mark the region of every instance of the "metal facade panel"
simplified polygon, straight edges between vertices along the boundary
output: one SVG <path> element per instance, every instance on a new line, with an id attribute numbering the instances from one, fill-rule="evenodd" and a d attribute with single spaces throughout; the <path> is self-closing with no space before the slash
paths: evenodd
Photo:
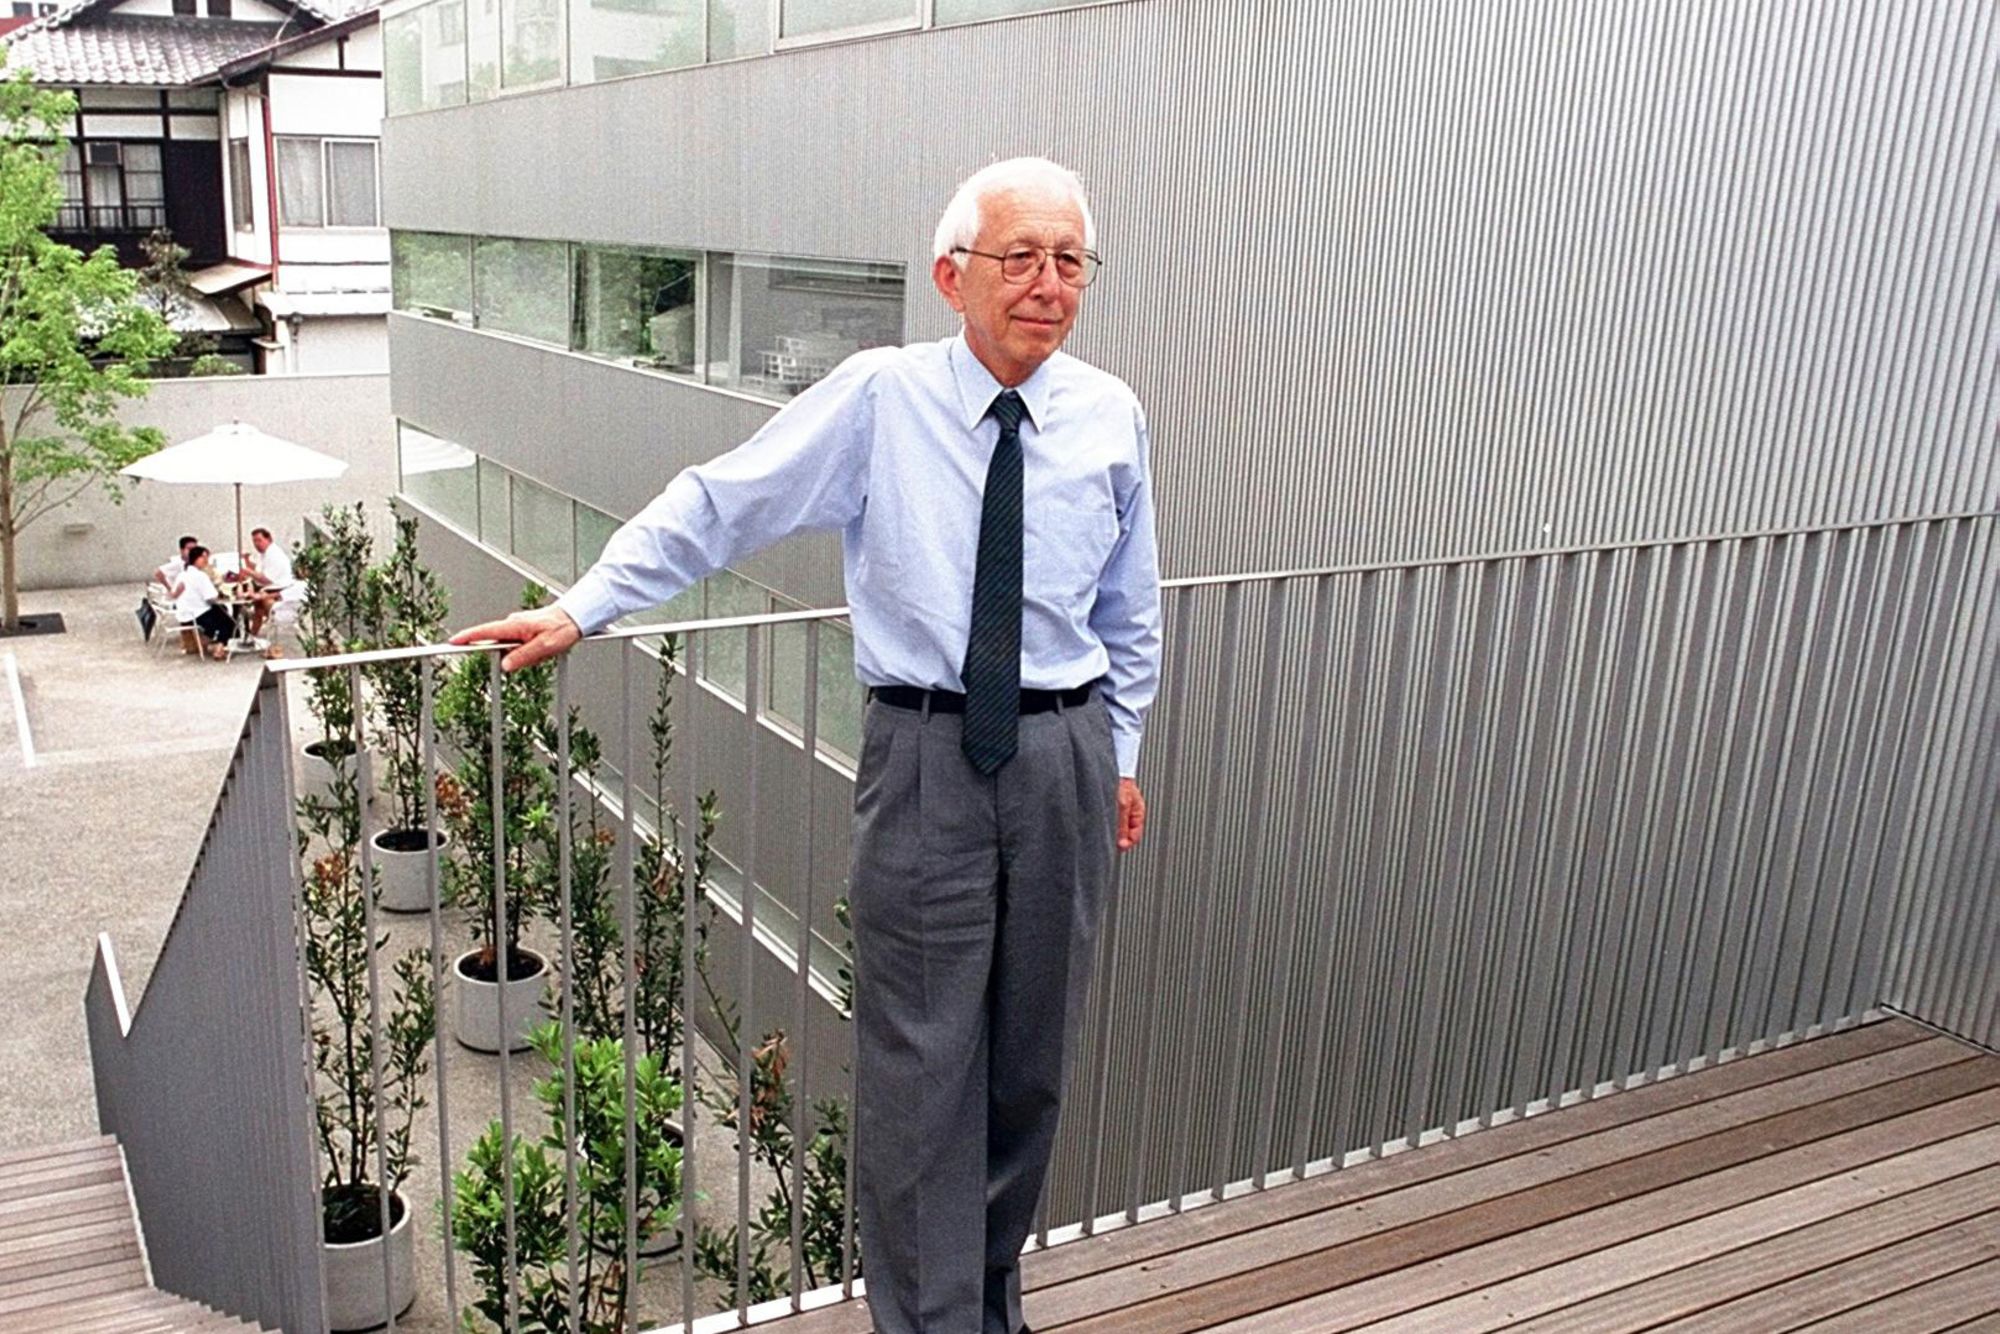
<path id="1" fill-rule="evenodd" d="M 1093 187 L 1108 262 L 1071 346 L 1135 384 L 1154 423 L 1167 569 L 1179 573 L 1418 558 L 1806 526 L 1977 508 L 2000 488 L 1996 451 L 1996 87 L 2000 26 L 1981 0 L 1817 6 L 1788 0 L 1698 8 L 1519 0 L 1506 6 L 1242 5 L 1215 0 L 1142 0 L 858 42 L 392 119 L 385 126 L 386 213 L 395 227 L 906 261 L 912 338 L 946 332 L 950 312 L 928 292 L 929 232 L 955 180 L 993 156 L 1038 149 L 1074 163 Z M 557 466 L 581 475 L 610 448 L 586 439 Z"/>

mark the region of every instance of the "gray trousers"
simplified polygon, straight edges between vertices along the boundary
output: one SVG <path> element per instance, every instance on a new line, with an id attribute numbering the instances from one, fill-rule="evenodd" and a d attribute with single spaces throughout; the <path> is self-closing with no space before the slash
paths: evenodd
<path id="1" fill-rule="evenodd" d="M 1021 717 L 1018 754 L 993 777 L 978 774 L 960 752 L 960 717 L 868 704 L 857 784 L 851 898 L 855 953 L 857 1211 L 868 1304 L 878 1334 L 1017 1334 L 1022 1326 L 1019 1254 L 1029 1234 L 1056 1132 L 1067 1047 L 1083 1006 L 1112 859 L 1118 778 L 1107 710 L 1096 695 L 1078 708 Z"/>

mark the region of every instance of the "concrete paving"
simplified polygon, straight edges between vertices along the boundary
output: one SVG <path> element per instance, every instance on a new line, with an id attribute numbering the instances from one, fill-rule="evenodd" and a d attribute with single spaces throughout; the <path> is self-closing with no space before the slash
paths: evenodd
<path id="1" fill-rule="evenodd" d="M 61 610 L 71 625 L 67 635 L 0 640 L 0 942 L 0 1003 L 12 1022 L 0 1031 L 0 1068 L 36 1075 L 0 1082 L 0 1150 L 94 1135 L 97 1126 L 82 1003 L 98 931 L 110 933 L 132 1002 L 139 1001 L 183 890 L 261 669 L 254 657 L 217 664 L 146 645 L 133 618 L 137 589 L 105 587 L 32 594 L 33 609 Z M 418 1214 L 418 1301 L 398 1327 L 426 1331 L 456 1328 L 445 1293 L 435 1086 L 414 1133 L 416 1165 L 407 1188 Z M 498 1109 L 498 1059 L 468 1051 L 447 1038 L 442 1045 L 450 1112 L 450 1158 L 457 1161 Z M 733 1220 L 736 1207 L 736 1149 L 730 1134 L 696 1117 L 701 1218 Z M 647 1266 L 640 1305 L 648 1324 L 679 1318 L 680 1261 L 676 1256 Z M 538 1135 L 531 1085 L 547 1070 L 531 1052 L 512 1059 L 509 1084 L 518 1129 Z M 392 953 L 429 944 L 429 918 L 385 916 Z M 25 746 L 12 725 L 11 653 L 32 740 Z M 465 931 L 453 920 L 446 929 L 448 957 L 464 945 Z M 706 1283 L 699 1285 L 701 1310 L 713 1309 L 722 1296 Z M 459 1305 L 471 1298 L 468 1266 L 459 1259 Z M 761 1200 L 771 1181 L 761 1170 L 752 1177 L 752 1200 Z M 294 732 L 304 741 L 307 715 L 294 695 Z M 449 1022 L 449 995 L 440 1004 L 441 1022 Z M 713 1050 L 703 1064 L 722 1069 Z M 552 954 L 553 941 L 530 941 Z"/>

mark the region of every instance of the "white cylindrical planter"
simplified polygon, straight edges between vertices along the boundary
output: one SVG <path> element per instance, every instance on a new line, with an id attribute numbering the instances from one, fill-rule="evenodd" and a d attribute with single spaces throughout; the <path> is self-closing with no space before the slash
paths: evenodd
<path id="1" fill-rule="evenodd" d="M 361 1331 L 385 1326 L 384 1240 L 378 1236 L 365 1241 L 342 1244 L 322 1242 L 322 1263 L 326 1295 L 325 1313 L 330 1331 Z M 397 1213 L 387 1244 L 396 1315 L 400 1316 L 412 1306 L 415 1294 L 414 1232 L 408 1203 L 398 1193 L 393 1196 Z"/>
<path id="2" fill-rule="evenodd" d="M 456 959 L 453 970 L 455 1036 L 462 1045 L 477 1051 L 497 1053 L 500 1049 L 500 983 L 471 977 L 467 970 L 479 951 L 467 951 Z M 541 1002 L 547 988 L 548 968 L 545 960 L 532 950 L 521 948 L 516 953 L 532 961 L 537 970 L 530 976 L 506 982 L 507 1025 L 511 1031 L 510 1051 L 526 1050 L 530 1045 L 527 1034 L 548 1018 Z"/>
<path id="3" fill-rule="evenodd" d="M 431 905 L 431 893 L 427 866 L 431 858 L 430 839 L 434 836 L 440 857 L 449 844 L 449 831 L 431 835 L 428 830 L 382 830 L 371 837 L 373 861 L 377 871 L 378 905 L 386 910 L 402 913 L 427 912 Z M 439 872 L 441 894 L 443 868 L 440 863 Z"/>
<path id="4" fill-rule="evenodd" d="M 325 803 L 332 799 L 336 773 L 335 763 L 326 755 L 328 743 L 322 740 L 308 743 L 301 752 L 296 769 L 296 794 L 299 800 Z M 343 763 L 351 770 L 355 762 L 350 748 Z"/>

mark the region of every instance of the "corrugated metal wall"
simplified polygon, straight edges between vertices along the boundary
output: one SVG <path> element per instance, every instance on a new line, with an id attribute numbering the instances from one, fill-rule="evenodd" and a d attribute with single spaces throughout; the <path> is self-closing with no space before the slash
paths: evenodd
<path id="1" fill-rule="evenodd" d="M 930 225 L 956 179 L 992 156 L 1047 150 L 1092 182 L 1108 261 L 1071 346 L 1136 386 L 1152 421 L 1169 574 L 1479 557 L 1626 542 L 1645 550 L 1345 576 L 1287 592 L 1265 692 L 1263 593 L 1240 592 L 1236 709 L 1220 709 L 1226 594 L 1193 599 L 1145 769 L 1162 825 L 1126 892 L 1100 1033 L 1083 1056 L 1096 1090 L 1074 1104 L 1051 1197 L 1057 1221 L 1289 1160 L 1350 1150 L 1851 1013 L 1881 999 L 1994 1040 L 1995 719 L 1992 520 L 1946 520 L 1805 536 L 1796 530 L 1992 511 L 2000 498 L 1999 19 L 1988 0 L 1660 5 L 1553 0 L 1412 5 L 1136 1 L 871 41 L 397 119 L 385 130 L 386 213 L 395 227 L 909 261 L 913 338 L 950 327 L 925 285 Z M 579 496 L 652 442 L 563 435 L 462 388 L 504 359 L 491 336 L 454 329 L 423 337 L 422 375 L 395 374 L 397 410 Z M 1319 691 L 1329 712 L 1309 764 L 1291 712 L 1270 728 L 1272 756 L 1311 775 L 1292 789 L 1264 782 L 1257 701 L 1302 701 Z M 703 457 L 735 442 L 689 434 L 693 413 L 651 423 L 661 452 Z M 572 376 L 578 420 L 604 421 L 613 378 Z M 1164 1027 L 1128 1028 L 1151 993 Z M 1253 1106 L 1280 1127 L 1265 1153 Z M 1256 1041 L 1225 1045 L 1238 1012 Z"/>

